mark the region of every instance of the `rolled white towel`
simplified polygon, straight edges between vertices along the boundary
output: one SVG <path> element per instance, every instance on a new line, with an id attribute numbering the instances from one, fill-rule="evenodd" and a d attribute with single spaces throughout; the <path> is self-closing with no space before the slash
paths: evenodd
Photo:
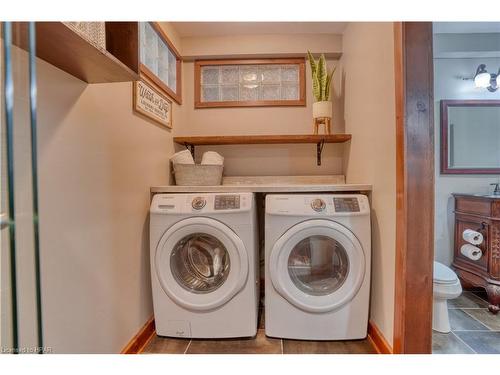
<path id="1" fill-rule="evenodd" d="M 479 232 L 469 229 L 465 229 L 462 235 L 462 236 L 465 241 L 473 245 L 479 245 L 483 242 L 484 238 L 482 234 Z"/>
<path id="2" fill-rule="evenodd" d="M 482 253 L 481 249 L 477 247 L 470 244 L 463 244 L 460 249 L 462 255 L 472 260 L 477 261 L 482 257 Z"/>
<path id="3" fill-rule="evenodd" d="M 203 154 L 201 164 L 204 165 L 208 165 L 206 164 L 213 165 L 223 165 L 224 161 L 224 157 L 223 157 L 219 154 L 216 152 L 212 151 L 208 151 Z"/>
<path id="4" fill-rule="evenodd" d="M 185 150 L 181 151 L 174 154 L 170 159 L 171 160 L 173 164 L 194 164 L 194 160 L 189 150 Z"/>

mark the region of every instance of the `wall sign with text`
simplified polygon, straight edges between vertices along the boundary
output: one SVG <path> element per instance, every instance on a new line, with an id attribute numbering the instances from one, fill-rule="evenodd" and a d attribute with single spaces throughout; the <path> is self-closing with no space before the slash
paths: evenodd
<path id="1" fill-rule="evenodd" d="M 133 105 L 134 111 L 156 122 L 169 128 L 172 128 L 172 102 L 164 95 L 154 88 L 148 83 L 142 80 L 133 82 Z"/>

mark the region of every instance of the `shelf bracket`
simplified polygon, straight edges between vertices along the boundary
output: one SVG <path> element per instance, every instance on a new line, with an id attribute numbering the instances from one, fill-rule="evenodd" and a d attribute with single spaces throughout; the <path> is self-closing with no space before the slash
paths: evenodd
<path id="1" fill-rule="evenodd" d="M 325 141 L 323 138 L 320 143 L 319 141 L 316 145 L 317 147 L 317 166 L 321 166 L 321 161 L 323 148 L 325 143 Z"/>
<path id="2" fill-rule="evenodd" d="M 195 146 L 192 144 L 190 144 L 186 142 L 185 141 L 184 145 L 190 152 L 194 160 L 195 156 Z"/>

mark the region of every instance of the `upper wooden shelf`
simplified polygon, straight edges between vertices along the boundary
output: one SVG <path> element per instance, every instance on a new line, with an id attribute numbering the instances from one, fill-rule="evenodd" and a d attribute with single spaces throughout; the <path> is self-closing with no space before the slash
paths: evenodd
<path id="1" fill-rule="evenodd" d="M 350 134 L 339 134 L 325 135 L 321 134 L 319 135 L 256 135 L 234 136 L 198 136 L 174 137 L 174 142 L 189 147 L 194 157 L 194 147 L 200 145 L 227 145 L 250 144 L 303 144 L 307 143 L 312 144 L 316 144 L 317 148 L 317 165 L 321 165 L 321 157 L 324 143 L 343 143 L 348 141 L 352 138 Z"/>
<path id="2" fill-rule="evenodd" d="M 138 35 L 136 22 L 106 22 L 106 49 L 98 48 L 90 43 L 62 22 L 36 22 L 36 56 L 87 83 L 104 83 L 133 81 L 138 79 L 138 53 L 137 44 Z M 26 50 L 28 49 L 28 22 L 16 22 L 13 26 L 13 40 L 14 44 Z"/>
<path id="3" fill-rule="evenodd" d="M 339 134 L 325 135 L 319 134 L 321 135 L 254 135 L 232 136 L 196 136 L 174 137 L 174 142 L 184 145 L 196 146 L 197 145 L 226 145 L 249 144 L 286 144 L 309 143 L 341 143 L 351 140 L 351 134 Z"/>

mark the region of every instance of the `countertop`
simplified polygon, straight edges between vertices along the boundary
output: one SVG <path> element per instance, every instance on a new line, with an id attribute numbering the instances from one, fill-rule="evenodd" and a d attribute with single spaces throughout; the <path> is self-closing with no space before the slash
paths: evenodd
<path id="1" fill-rule="evenodd" d="M 308 192 L 343 192 L 372 191 L 372 185 L 366 184 L 346 184 L 344 175 L 331 175 L 329 176 L 250 176 L 224 177 L 222 185 L 214 186 L 182 186 L 172 185 L 151 187 L 151 193 L 162 193 L 217 192 L 261 192 L 265 193 Z"/>
<path id="2" fill-rule="evenodd" d="M 478 193 L 477 194 L 471 193 L 452 193 L 453 196 L 460 196 L 476 198 L 481 199 L 493 200 L 500 199 L 500 195 L 491 193 L 492 194 L 484 193 L 486 194 Z"/>

